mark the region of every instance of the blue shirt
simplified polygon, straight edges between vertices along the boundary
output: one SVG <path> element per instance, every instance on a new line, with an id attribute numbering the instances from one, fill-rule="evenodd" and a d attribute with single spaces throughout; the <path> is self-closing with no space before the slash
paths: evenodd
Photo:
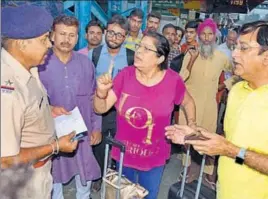
<path id="1" fill-rule="evenodd" d="M 100 76 L 102 74 L 108 72 L 108 70 L 112 57 L 113 59 L 114 61 L 114 66 L 112 74 L 113 79 L 124 67 L 128 66 L 127 59 L 126 48 L 122 45 L 118 54 L 114 57 L 111 56 L 108 50 L 107 44 L 104 44 L 102 48 L 101 52 L 96 68 L 96 77 Z M 88 56 L 91 61 L 92 59 L 92 54 L 93 50 L 92 48 L 89 52 Z"/>

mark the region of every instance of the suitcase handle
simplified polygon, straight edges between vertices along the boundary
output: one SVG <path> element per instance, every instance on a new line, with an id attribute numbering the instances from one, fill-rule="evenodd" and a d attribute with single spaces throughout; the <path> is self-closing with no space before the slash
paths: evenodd
<path id="1" fill-rule="evenodd" d="M 125 153 L 125 148 L 126 148 L 124 144 L 121 142 L 112 138 L 111 136 L 107 136 L 105 139 L 106 144 L 113 146 L 120 149 L 121 152 Z"/>

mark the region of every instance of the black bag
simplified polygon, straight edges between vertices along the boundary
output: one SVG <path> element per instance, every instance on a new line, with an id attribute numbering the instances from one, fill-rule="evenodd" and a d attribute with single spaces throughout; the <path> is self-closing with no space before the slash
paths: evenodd
<path id="1" fill-rule="evenodd" d="M 194 199 L 195 197 L 196 189 L 198 185 L 198 183 L 197 181 L 193 181 L 193 182 L 186 185 L 184 191 L 183 197 L 181 198 L 180 196 L 181 182 L 178 182 L 172 185 L 169 191 L 168 199 Z M 201 199 L 215 199 L 216 197 L 215 192 L 204 185 L 203 185 L 200 193 L 198 198 Z"/>
<path id="2" fill-rule="evenodd" d="M 94 64 L 96 68 L 97 66 L 101 52 L 103 45 L 102 45 L 98 47 L 93 49 L 92 56 L 92 61 Z M 128 65 L 130 66 L 134 64 L 134 51 L 131 50 L 127 48 L 124 49 L 126 49 L 127 61 Z"/>
<path id="3" fill-rule="evenodd" d="M 183 53 L 179 55 L 172 59 L 170 63 L 170 68 L 176 72 L 179 73 L 181 69 L 183 62 L 183 61 L 185 54 Z"/>
<path id="4" fill-rule="evenodd" d="M 181 182 L 178 182 L 172 185 L 169 191 L 168 195 L 168 199 L 216 199 L 216 192 L 213 190 L 204 185 L 202 185 L 202 179 L 204 170 L 206 155 L 204 155 L 202 159 L 201 169 L 198 181 L 193 181 L 192 183 L 186 184 L 187 167 L 184 167 L 183 178 Z M 187 153 L 186 161 L 187 163 L 190 155 L 190 146 L 188 146 Z"/>

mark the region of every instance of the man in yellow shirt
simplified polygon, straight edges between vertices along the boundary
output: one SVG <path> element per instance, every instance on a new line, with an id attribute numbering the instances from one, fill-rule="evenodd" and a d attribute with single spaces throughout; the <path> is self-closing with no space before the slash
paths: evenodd
<path id="1" fill-rule="evenodd" d="M 235 68 L 233 72 L 244 80 L 233 87 L 229 95 L 224 126 L 225 134 L 225 138 L 216 134 L 209 133 L 206 129 L 197 128 L 208 140 L 204 141 L 198 140 L 186 141 L 186 143 L 193 145 L 195 149 L 201 154 L 207 154 L 211 156 L 220 155 L 218 174 L 217 199 L 268 199 L 268 121 L 267 123 L 268 114 L 268 23 L 263 21 L 258 21 L 252 23 L 246 24 L 242 27 L 238 41 L 238 44 L 232 54 Z M 184 135 L 195 132 L 194 130 L 186 126 L 177 126 L 167 127 L 167 137 L 176 143 L 184 144 Z"/>
<path id="2" fill-rule="evenodd" d="M 141 9 L 137 8 L 138 9 L 134 9 L 130 14 L 128 18 L 129 26 L 129 33 L 125 41 L 125 47 L 134 51 L 135 51 L 135 45 L 139 43 L 140 43 L 141 39 L 143 35 L 141 31 L 142 22 L 143 18 L 143 12 Z"/>

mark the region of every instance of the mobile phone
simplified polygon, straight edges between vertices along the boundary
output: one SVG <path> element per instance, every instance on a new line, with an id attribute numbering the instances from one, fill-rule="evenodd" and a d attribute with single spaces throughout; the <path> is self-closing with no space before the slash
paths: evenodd
<path id="1" fill-rule="evenodd" d="M 73 142 L 77 140 L 78 141 L 82 139 L 82 138 L 86 136 L 86 134 L 84 133 L 80 133 L 76 135 L 70 140 Z"/>
<path id="2" fill-rule="evenodd" d="M 196 50 L 196 47 L 195 46 L 191 46 L 187 49 L 190 50 Z"/>
<path id="3" fill-rule="evenodd" d="M 208 138 L 204 136 L 199 132 L 194 132 L 190 134 L 185 136 L 184 140 L 186 141 L 187 140 L 208 140 Z"/>

